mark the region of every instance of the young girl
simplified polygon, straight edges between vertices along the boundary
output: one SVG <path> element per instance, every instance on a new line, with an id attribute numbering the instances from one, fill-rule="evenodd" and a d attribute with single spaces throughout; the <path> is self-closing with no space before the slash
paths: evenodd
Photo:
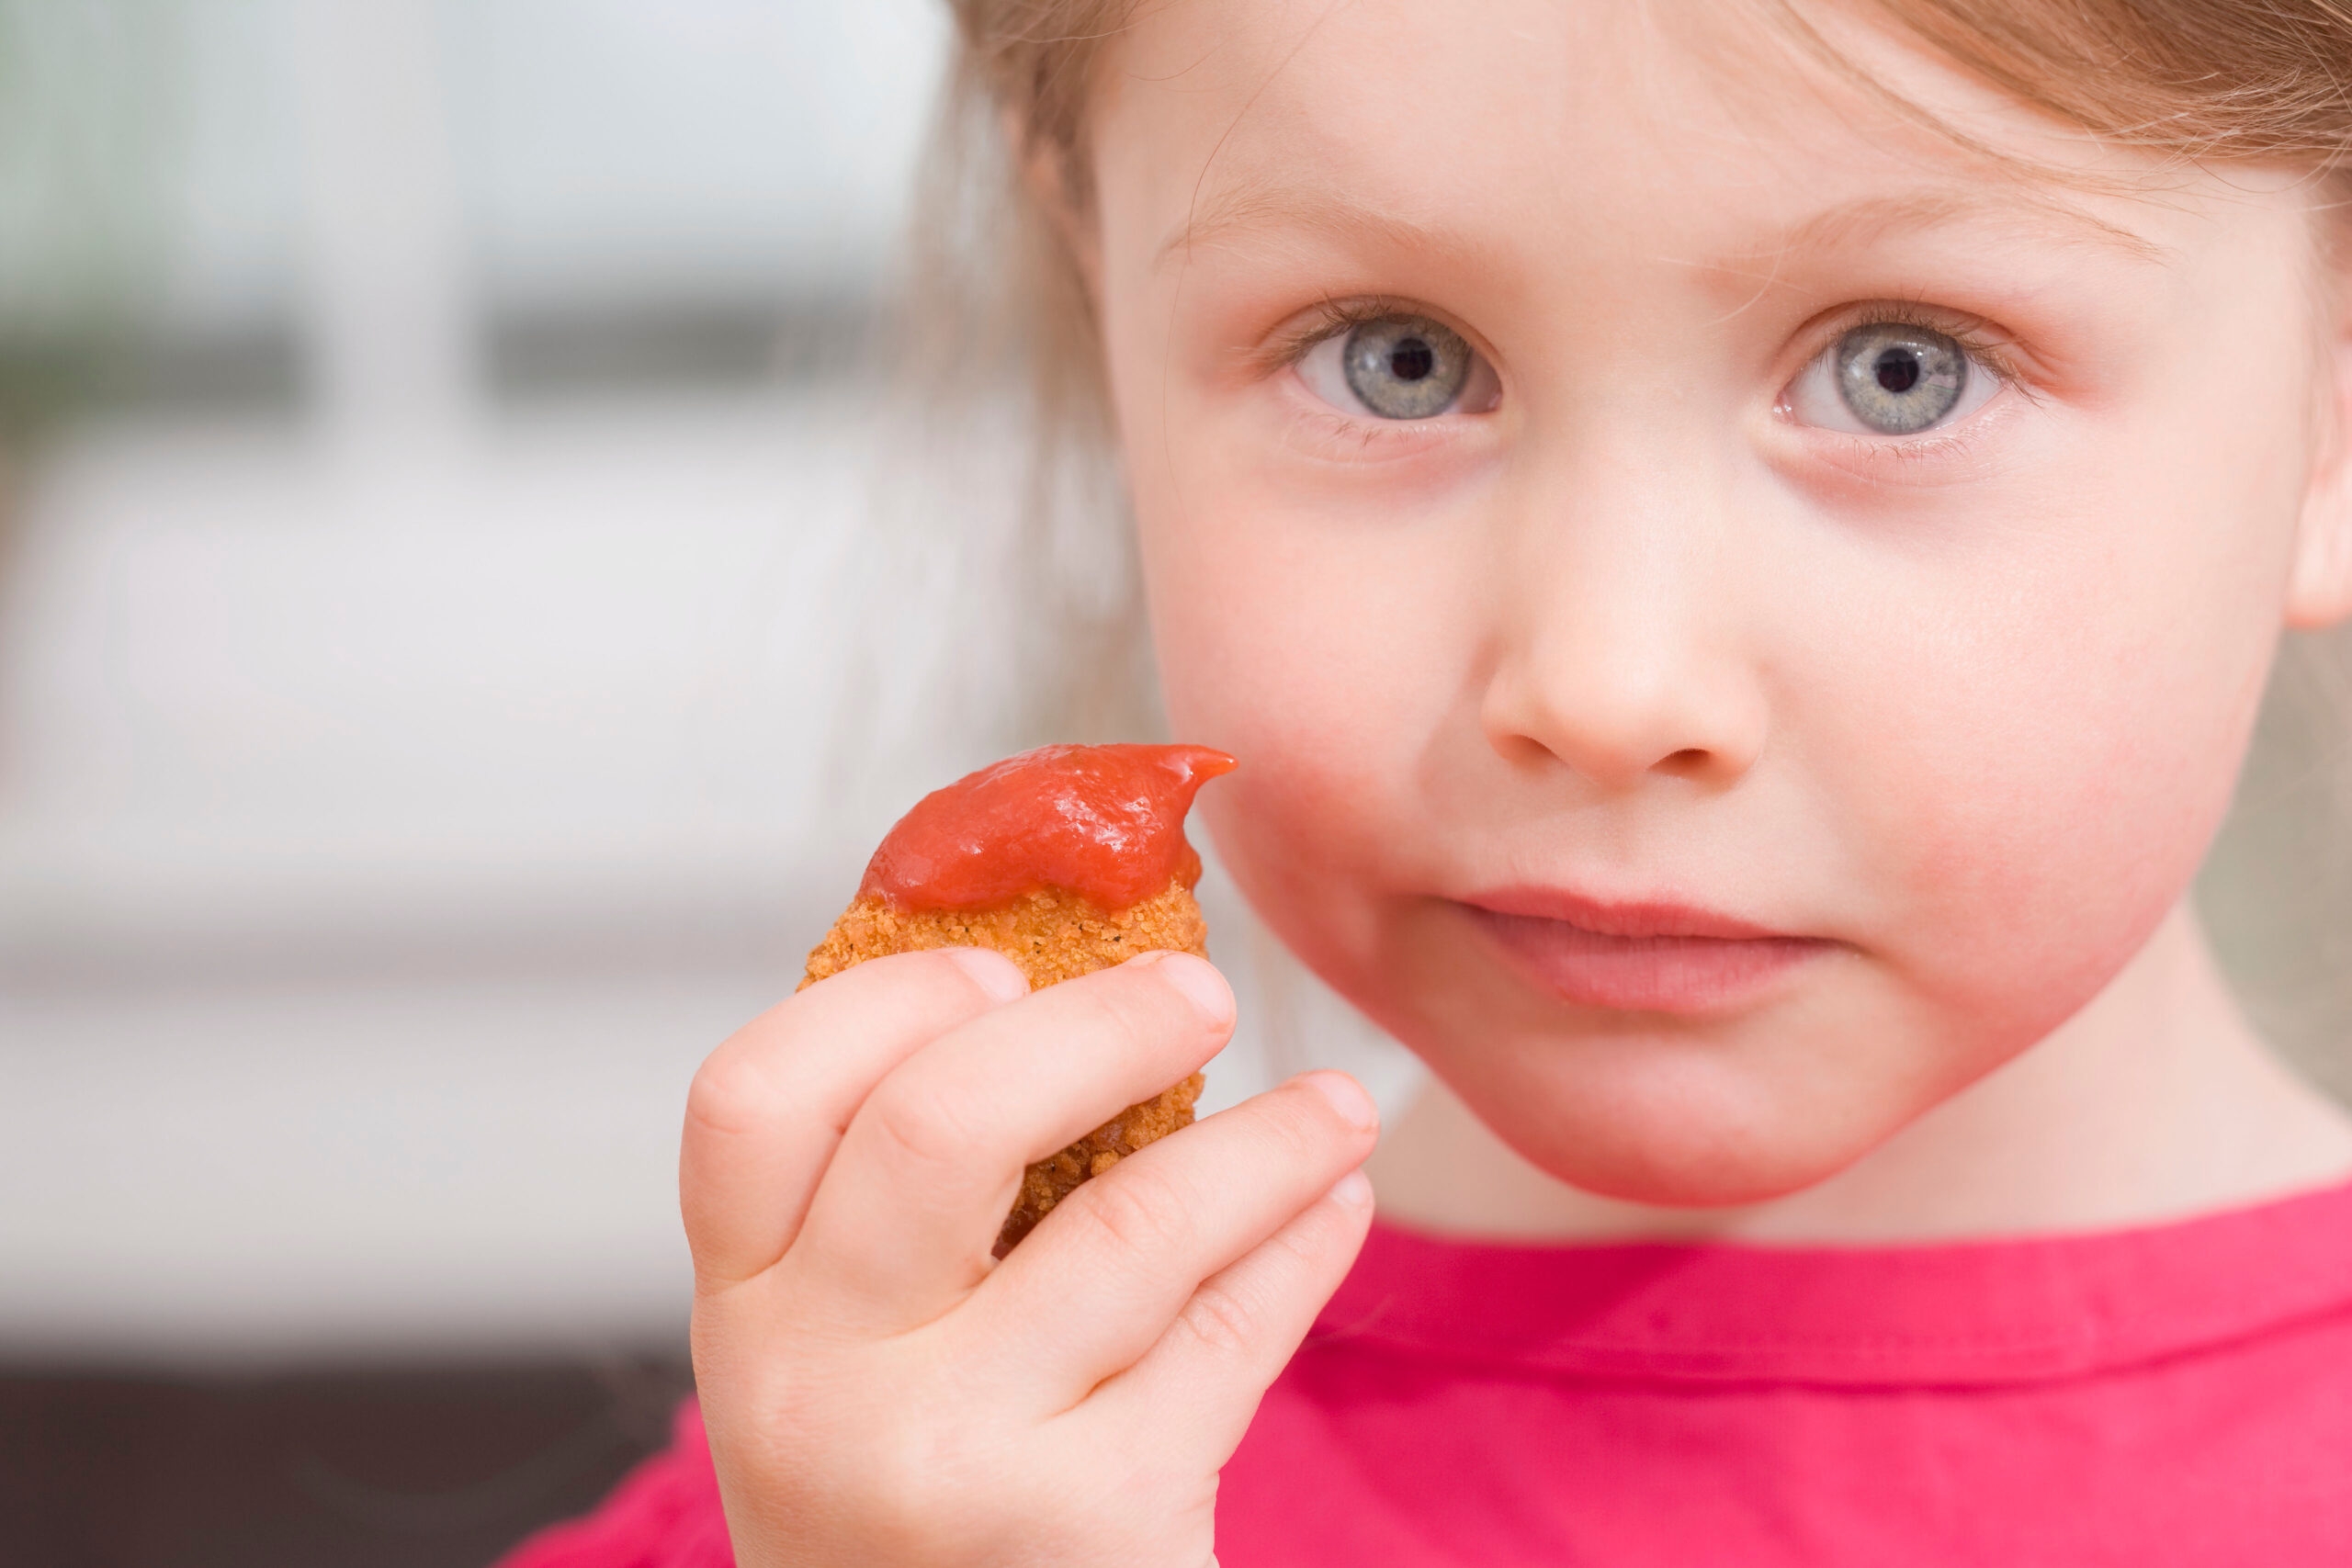
<path id="1" fill-rule="evenodd" d="M 1371 1100 L 1341 1074 L 1312 1073 L 1172 1136 L 1085 1188 L 1000 1266 L 988 1250 L 1023 1164 L 1205 1061 L 1231 1028 L 1232 997 L 1206 964 L 1159 955 L 1033 996 L 994 954 L 937 952 L 868 964 L 789 999 L 718 1051 L 695 1084 L 682 1159 L 701 1413 L 599 1516 L 526 1547 L 518 1565 L 763 1564 L 2304 1563 L 2352 1559 L 2352 1124 L 2273 1064 L 2220 984 L 2185 895 L 2226 805 L 2281 633 L 2352 610 L 2352 286 L 2337 239 L 2335 162 L 2352 137 L 2352 19 L 2324 0 L 958 0 L 965 73 L 991 93 L 1070 310 L 1033 350 L 1044 377 L 1093 376 L 1124 464 L 1171 732 L 1245 760 L 1202 804 L 1225 864 L 1290 950 L 1432 1068 L 1432 1087 L 1380 1144 Z"/>

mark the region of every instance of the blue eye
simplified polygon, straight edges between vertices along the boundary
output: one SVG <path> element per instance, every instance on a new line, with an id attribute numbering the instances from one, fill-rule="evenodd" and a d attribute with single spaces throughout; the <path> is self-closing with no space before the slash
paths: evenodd
<path id="1" fill-rule="evenodd" d="M 1492 407 L 1498 389 L 1492 371 L 1459 333 L 1425 316 L 1397 315 L 1369 320 L 1317 342 L 1298 363 L 1299 376 L 1317 395 L 1341 411 L 1396 421 L 1424 420 L 1453 412 L 1479 412 Z"/>
<path id="2" fill-rule="evenodd" d="M 1847 332 L 1792 385 L 1785 402 L 1788 412 L 1805 423 L 1858 434 L 1896 436 L 1922 434 L 1973 412 L 1999 389 L 2000 378 L 1979 365 L 1958 340 L 1932 329 L 1901 322 L 1867 322 Z"/>
<path id="3" fill-rule="evenodd" d="M 1843 335 L 1833 352 L 1840 394 L 1848 409 L 1866 425 L 1885 434 L 1913 434 L 1939 424 L 1962 400 L 1969 379 L 1969 359 L 1957 343 L 1941 333 L 1881 323 L 1859 328 Z"/>
<path id="4" fill-rule="evenodd" d="M 1340 355 L 1348 387 L 1369 410 L 1389 419 L 1430 418 L 1453 407 L 1468 375 L 1473 353 L 1459 335 L 1435 322 L 1410 319 L 1392 319 L 1362 323 L 1347 334 Z"/>

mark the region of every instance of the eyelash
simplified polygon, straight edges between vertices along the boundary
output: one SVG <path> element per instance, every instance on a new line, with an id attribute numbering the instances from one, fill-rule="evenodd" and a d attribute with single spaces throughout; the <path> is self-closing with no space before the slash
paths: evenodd
<path id="1" fill-rule="evenodd" d="M 1295 366 L 1306 354 L 1322 342 L 1351 331 L 1365 323 L 1401 317 L 1422 317 L 1441 321 L 1444 319 L 1426 308 L 1400 299 L 1376 298 L 1338 300 L 1327 299 L 1317 303 L 1313 319 L 1280 335 L 1266 346 L 1262 356 L 1265 368 L 1271 372 Z"/>
<path id="2" fill-rule="evenodd" d="M 1889 299 L 1846 307 L 1812 333 L 1815 345 L 1786 380 L 1774 404 L 1782 408 L 1794 377 L 1857 327 L 1884 323 L 1937 333 L 1950 338 L 2007 389 L 2035 401 L 2030 381 L 2022 370 L 2010 343 L 1990 331 L 1983 321 L 1913 300 Z M 1424 306 L 1394 296 L 1318 301 L 1310 319 L 1271 341 L 1258 356 L 1264 374 L 1295 367 L 1316 345 L 1366 323 L 1403 316 L 1437 316 Z M 1881 438 L 1869 444 L 1889 456 L 1927 457 L 1957 438 L 1939 432 L 1909 437 Z"/>
<path id="3" fill-rule="evenodd" d="M 1795 375 L 1836 346 L 1845 334 L 1863 326 L 1883 324 L 1913 328 L 1949 337 L 2007 389 L 2031 399 L 2030 385 L 2010 343 L 1994 334 L 1982 320 L 1909 300 L 1883 300 L 1844 308 L 1814 332 L 1815 345 L 1783 384 L 1782 400 Z"/>

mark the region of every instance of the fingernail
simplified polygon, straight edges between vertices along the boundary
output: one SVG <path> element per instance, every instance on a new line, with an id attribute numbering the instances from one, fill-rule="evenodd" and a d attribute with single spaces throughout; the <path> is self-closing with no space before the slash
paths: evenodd
<path id="1" fill-rule="evenodd" d="M 992 950 L 978 948 L 953 948 L 947 950 L 948 956 L 993 1000 L 1000 1003 L 1008 1002 L 1027 995 L 1030 989 L 1027 979 L 1011 960 Z"/>
<path id="2" fill-rule="evenodd" d="M 1341 1178 L 1329 1190 L 1328 1198 L 1345 1208 L 1356 1209 L 1373 1206 L 1374 1196 L 1371 1184 L 1360 1168 Z"/>
<path id="3" fill-rule="evenodd" d="M 1231 1022 L 1234 1016 L 1234 999 L 1229 987 L 1212 965 L 1191 955 L 1169 952 L 1145 953 L 1133 962 L 1152 967 L 1166 983 L 1184 997 L 1210 1023 L 1221 1026 Z"/>
<path id="4" fill-rule="evenodd" d="M 1305 1075 L 1301 1081 L 1323 1096 L 1343 1121 L 1361 1130 L 1376 1130 L 1379 1120 L 1378 1108 L 1364 1089 L 1351 1075 L 1334 1070 L 1322 1070 Z"/>

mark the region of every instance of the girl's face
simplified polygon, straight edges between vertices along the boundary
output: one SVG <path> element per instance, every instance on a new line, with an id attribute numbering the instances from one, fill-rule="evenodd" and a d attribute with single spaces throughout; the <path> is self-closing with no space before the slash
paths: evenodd
<path id="1" fill-rule="evenodd" d="M 2119 972 L 2179 898 L 2226 804 L 2281 622 L 2329 611 L 2334 351 L 2323 329 L 2307 196 L 2284 176 L 2199 175 L 2097 149 L 1883 37 L 1832 29 L 1872 80 L 2044 172 L 1992 162 L 1713 0 L 1633 7 L 1602 0 L 1190 0 L 1147 13 L 1104 63 L 1091 141 L 1098 195 L 1086 231 L 1174 728 L 1245 761 L 1203 801 L 1223 854 L 1263 915 L 1313 967 L 1421 1055 L 1498 1134 L 1538 1165 L 1584 1188 L 1648 1201 L 1746 1201 L 1822 1178 L 2063 1022 Z"/>

